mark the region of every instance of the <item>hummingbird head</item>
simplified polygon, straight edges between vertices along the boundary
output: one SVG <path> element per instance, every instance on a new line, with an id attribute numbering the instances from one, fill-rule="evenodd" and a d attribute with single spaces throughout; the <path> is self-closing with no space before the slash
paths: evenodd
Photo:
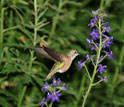
<path id="1" fill-rule="evenodd" d="M 71 49 L 67 54 L 67 56 L 71 58 L 72 60 L 77 56 L 80 54 L 76 51 L 77 50 Z"/>

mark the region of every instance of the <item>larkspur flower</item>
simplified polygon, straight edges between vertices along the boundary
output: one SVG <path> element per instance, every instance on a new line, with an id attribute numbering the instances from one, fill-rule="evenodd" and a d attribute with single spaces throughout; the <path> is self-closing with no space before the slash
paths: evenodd
<path id="1" fill-rule="evenodd" d="M 102 79 L 105 83 L 108 82 L 107 76 L 104 76 Z"/>
<path id="2" fill-rule="evenodd" d="M 97 70 L 101 75 L 103 72 L 107 72 L 106 71 L 104 68 L 108 67 L 106 65 L 98 64 L 98 68 Z"/>
<path id="3" fill-rule="evenodd" d="M 60 85 L 62 81 L 61 81 L 59 77 L 57 80 L 58 85 Z"/>
<path id="4" fill-rule="evenodd" d="M 96 15 L 92 20 L 91 18 L 91 22 L 87 25 L 90 26 L 92 29 L 92 26 L 93 28 L 96 23 L 97 23 L 98 17 Z"/>
<path id="5" fill-rule="evenodd" d="M 59 77 L 57 81 L 55 77 L 53 80 L 53 81 L 52 85 L 55 86 L 57 86 L 61 84 L 61 81 Z"/>
<path id="6" fill-rule="evenodd" d="M 109 32 L 111 29 L 108 22 L 104 22 L 102 27 L 101 27 L 103 31 L 104 32 L 110 33 Z"/>
<path id="7" fill-rule="evenodd" d="M 99 43 L 96 43 L 96 46 L 94 46 L 90 49 L 93 50 L 97 50 L 95 49 L 99 48 Z"/>
<path id="8" fill-rule="evenodd" d="M 48 98 L 52 100 L 52 103 L 56 101 L 59 102 L 59 98 L 61 95 L 61 93 L 57 93 L 55 90 L 52 94 L 49 94 Z"/>
<path id="9" fill-rule="evenodd" d="M 86 59 L 89 61 L 92 60 L 90 59 L 96 55 L 86 55 Z"/>
<path id="10" fill-rule="evenodd" d="M 56 78 L 53 78 L 53 80 L 51 84 L 48 84 L 46 81 L 44 87 L 42 89 L 43 92 L 47 92 L 47 97 L 46 98 L 42 98 L 44 99 L 38 104 L 41 104 L 41 107 L 42 107 L 47 103 L 48 104 L 47 100 L 48 102 L 50 99 L 52 103 L 56 101 L 59 102 L 59 97 L 63 94 L 59 93 L 63 90 L 67 90 L 67 85 L 66 84 L 62 84 L 62 82 L 59 77 L 57 80 Z"/>
<path id="11" fill-rule="evenodd" d="M 90 48 L 93 40 L 87 39 L 87 43 L 89 48 Z"/>
<path id="12" fill-rule="evenodd" d="M 103 48 L 104 48 L 108 47 L 109 49 L 110 45 L 114 44 L 113 43 L 113 37 L 111 36 L 112 37 L 108 37 L 106 36 L 103 41 L 106 41 L 103 46 Z"/>
<path id="13" fill-rule="evenodd" d="M 111 50 L 109 52 L 105 51 L 103 52 L 106 53 L 107 56 L 111 59 L 113 59 L 114 54 L 113 53 Z"/>
<path id="14" fill-rule="evenodd" d="M 47 92 L 49 89 L 49 85 L 46 81 L 45 84 L 45 85 L 42 89 L 43 92 Z"/>
<path id="15" fill-rule="evenodd" d="M 41 107 L 43 107 L 46 101 L 46 99 L 44 97 L 43 100 L 38 104 L 41 104 Z"/>
<path id="16" fill-rule="evenodd" d="M 100 56 L 99 61 L 102 60 L 103 56 Z"/>
<path id="17" fill-rule="evenodd" d="M 100 54 L 103 52 L 106 53 L 107 56 L 111 59 L 113 59 L 113 55 L 112 51 L 107 52 L 106 50 L 105 52 L 105 48 L 108 48 L 110 51 L 110 47 L 113 43 L 113 38 L 111 35 L 110 37 L 106 35 L 108 34 L 111 29 L 111 26 L 110 28 L 109 23 L 104 20 L 104 17 L 108 16 L 108 15 L 104 13 L 101 9 L 99 9 L 95 11 L 92 11 L 92 13 L 94 16 L 93 20 L 92 18 L 89 24 L 87 25 L 91 28 L 94 27 L 92 31 L 92 32 L 89 33 L 90 38 L 88 39 L 87 40 L 88 48 L 92 49 L 90 50 L 95 50 L 98 54 L 99 48 L 103 49 Z M 102 55 L 100 55 L 98 63 L 97 71 L 101 72 L 99 73 L 105 72 L 106 65 L 98 64 L 101 63 L 102 60 L 104 56 Z M 91 61 L 90 59 L 94 56 L 90 55 L 90 57 L 88 54 L 86 57 L 87 60 L 83 62 L 79 61 L 78 64 L 79 70 L 81 70 L 83 66 L 87 61 Z M 94 58 L 94 61 L 96 65 L 96 58 Z M 98 25 L 101 24 L 101 26 Z M 99 37 L 102 36 L 101 38 Z M 99 22 L 100 20 L 100 24 Z M 96 26 L 96 30 L 95 28 Z M 101 27 L 101 31 L 100 29 Z"/>
<path id="18" fill-rule="evenodd" d="M 53 78 L 53 83 L 52 84 L 53 86 L 57 86 L 58 84 L 57 80 L 55 79 L 57 78 Z"/>
<path id="19" fill-rule="evenodd" d="M 106 83 L 108 82 L 107 76 L 101 77 L 103 76 L 97 76 L 100 78 Z"/>
<path id="20" fill-rule="evenodd" d="M 60 87 L 64 90 L 67 90 L 67 86 L 68 85 L 64 84 Z"/>
<path id="21" fill-rule="evenodd" d="M 79 71 L 81 70 L 83 66 L 86 62 L 87 61 L 81 62 L 83 61 L 78 61 L 78 65 Z"/>
<path id="22" fill-rule="evenodd" d="M 92 10 L 92 15 L 97 15 L 98 13 L 101 9 L 97 9 L 96 11 Z"/>
<path id="23" fill-rule="evenodd" d="M 100 33 L 99 34 L 98 29 L 93 29 L 93 30 L 90 34 L 89 32 L 89 36 L 92 36 L 92 40 L 95 40 L 99 39 Z"/>
<path id="24" fill-rule="evenodd" d="M 108 22 L 106 22 L 104 17 L 108 16 L 107 13 L 106 15 L 102 9 L 98 9 L 97 11 L 92 11 L 92 15 L 94 16 L 93 20 L 92 18 L 90 22 L 88 25 L 90 28 L 93 28 L 92 32 L 89 33 L 89 38 L 87 40 L 88 48 L 91 48 L 89 49 L 94 51 L 92 52 L 96 52 L 96 54 L 94 58 L 91 57 L 93 55 L 87 55 L 86 58 L 87 59 L 86 62 L 91 61 L 93 61 L 92 62 L 94 69 L 92 74 L 94 75 L 90 75 L 89 70 L 86 65 L 85 68 L 88 75 L 90 82 L 88 90 L 89 90 L 84 96 L 84 100 L 82 106 L 84 107 L 84 106 L 86 102 L 87 97 L 90 92 L 90 90 L 92 87 L 92 86 L 97 84 L 101 82 L 102 81 L 107 82 L 107 78 L 106 76 L 104 77 L 99 76 L 101 80 L 95 83 L 91 82 L 94 81 L 96 74 L 97 73 L 103 74 L 101 73 L 106 72 L 105 68 L 108 66 L 102 64 L 102 61 L 106 58 L 106 54 L 110 59 L 113 59 L 113 54 L 111 50 L 110 49 L 110 47 L 113 43 L 113 38 L 111 35 L 110 37 L 108 36 L 111 29 L 111 27 L 110 27 Z M 79 61 L 81 62 L 78 62 L 78 66 L 80 70 L 82 68 L 85 61 L 83 62 Z M 106 49 L 110 51 L 108 52 L 106 50 Z M 92 60 L 90 59 L 92 58 Z M 94 53 L 93 54 L 94 56 Z"/>

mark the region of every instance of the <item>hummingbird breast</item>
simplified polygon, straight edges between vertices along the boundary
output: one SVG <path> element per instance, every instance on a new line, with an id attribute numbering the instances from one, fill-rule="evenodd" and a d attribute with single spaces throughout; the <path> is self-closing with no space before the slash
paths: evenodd
<path id="1" fill-rule="evenodd" d="M 58 70 L 59 74 L 60 73 L 66 72 L 69 68 L 72 62 L 70 59 L 71 58 L 63 57 L 64 65 L 61 69 Z"/>

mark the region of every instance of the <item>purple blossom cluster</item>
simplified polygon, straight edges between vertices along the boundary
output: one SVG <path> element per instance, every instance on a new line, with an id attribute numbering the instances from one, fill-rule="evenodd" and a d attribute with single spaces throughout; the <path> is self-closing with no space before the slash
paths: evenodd
<path id="1" fill-rule="evenodd" d="M 48 84 L 48 82 L 45 82 L 45 84 L 43 88 L 41 89 L 43 93 L 44 91 L 44 93 L 47 92 L 47 97 L 46 98 L 42 98 L 44 99 L 38 104 L 41 104 L 41 107 L 45 107 L 44 106 L 47 102 L 47 101 L 51 100 L 51 103 L 54 103 L 55 101 L 59 102 L 59 98 L 62 94 L 59 92 L 62 90 L 67 90 L 67 85 L 66 84 L 62 84 L 61 80 L 59 79 L 61 78 L 55 79 L 57 78 L 53 78 L 53 80 L 51 84 Z"/>
<path id="2" fill-rule="evenodd" d="M 108 15 L 104 13 L 104 12 L 99 9 L 96 11 L 92 11 L 92 15 L 94 16 L 92 20 L 91 18 L 90 24 L 89 22 L 88 26 L 93 29 L 92 30 L 89 34 L 89 38 L 87 40 L 88 48 L 93 51 L 96 51 L 96 54 L 91 55 L 87 55 L 86 57 L 86 61 L 83 62 L 81 61 L 78 62 L 79 70 L 81 70 L 84 65 L 87 61 L 93 61 L 91 62 L 95 64 L 93 65 L 97 65 L 97 70 L 101 75 L 104 72 L 106 72 L 105 68 L 108 66 L 102 64 L 101 62 L 108 56 L 111 59 L 113 59 L 113 53 L 111 49 L 110 48 L 111 45 L 113 45 L 113 37 L 108 35 L 111 30 L 111 26 L 110 28 L 109 23 L 104 20 L 104 17 L 108 16 Z M 107 79 L 107 77 L 103 78 L 100 79 Z"/>

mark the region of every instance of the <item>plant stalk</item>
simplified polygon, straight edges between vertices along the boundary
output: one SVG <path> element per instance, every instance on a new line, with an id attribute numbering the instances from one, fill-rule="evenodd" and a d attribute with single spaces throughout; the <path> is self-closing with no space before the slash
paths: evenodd
<path id="1" fill-rule="evenodd" d="M 102 38 L 101 25 L 101 19 L 99 19 L 99 27 L 100 37 L 100 41 L 99 39 L 100 44 L 99 48 L 97 52 L 97 59 L 96 64 L 94 68 L 93 75 L 92 75 L 88 89 L 88 90 L 85 95 L 84 98 L 82 106 L 83 107 L 85 106 L 86 101 L 91 89 L 92 89 L 93 85 L 93 83 L 95 76 L 97 72 L 97 68 L 99 63 L 99 60 L 102 48 Z"/>
<path id="2" fill-rule="evenodd" d="M 0 28 L 0 44 L 4 43 L 3 42 L 3 35 L 4 23 L 4 7 L 3 9 L 4 0 L 1 0 L 1 4 L 0 9 L 1 7 L 0 11 L 1 9 L 1 15 Z"/>
<path id="3" fill-rule="evenodd" d="M 20 96 L 19 102 L 17 106 L 17 107 L 21 107 L 21 106 L 23 99 L 24 96 L 27 88 L 27 86 L 24 86 L 21 97 Z"/>
<path id="4" fill-rule="evenodd" d="M 37 16 L 38 18 L 37 13 L 37 0 L 34 0 L 34 8 L 35 14 L 35 18 L 34 31 L 34 41 L 33 45 L 35 46 L 37 42 L 36 43 L 37 37 L 37 21 L 38 23 Z"/>

